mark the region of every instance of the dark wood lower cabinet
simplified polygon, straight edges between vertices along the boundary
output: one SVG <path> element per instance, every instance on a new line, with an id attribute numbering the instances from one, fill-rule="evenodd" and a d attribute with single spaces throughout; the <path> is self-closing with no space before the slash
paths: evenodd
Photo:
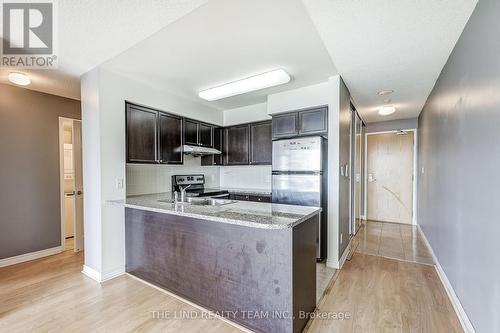
<path id="1" fill-rule="evenodd" d="M 226 317 L 256 332 L 302 333 L 308 319 L 304 314 L 311 314 L 316 306 L 316 246 L 318 214 L 291 228 L 270 230 L 265 228 L 249 227 L 183 216 L 126 208 L 125 212 L 126 268 L 127 272 Z"/>

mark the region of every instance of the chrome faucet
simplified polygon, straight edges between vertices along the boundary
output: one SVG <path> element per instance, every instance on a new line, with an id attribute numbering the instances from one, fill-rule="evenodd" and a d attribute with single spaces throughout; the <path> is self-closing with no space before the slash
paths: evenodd
<path id="1" fill-rule="evenodd" d="M 184 187 L 180 186 L 179 187 L 181 195 L 181 199 L 180 200 L 181 202 L 185 202 L 186 196 L 186 189 L 190 187 L 191 185 L 191 184 Z"/>

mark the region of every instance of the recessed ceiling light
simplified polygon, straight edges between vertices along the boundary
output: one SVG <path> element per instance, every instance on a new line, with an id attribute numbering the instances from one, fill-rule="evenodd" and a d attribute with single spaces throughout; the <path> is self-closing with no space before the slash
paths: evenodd
<path id="1" fill-rule="evenodd" d="M 391 106 L 387 105 L 389 106 L 384 106 L 380 108 L 379 107 L 378 113 L 381 115 L 388 115 L 393 114 L 396 110 L 397 109 L 393 106 Z"/>
<path id="2" fill-rule="evenodd" d="M 30 84 L 31 83 L 31 79 L 26 74 L 15 72 L 11 72 L 8 76 L 9 81 L 17 85 L 26 86 Z"/>
<path id="3" fill-rule="evenodd" d="M 378 95 L 382 96 L 386 96 L 391 94 L 395 91 L 393 90 L 382 90 L 378 92 Z"/>
<path id="4" fill-rule="evenodd" d="M 204 90 L 199 92 L 199 97 L 209 101 L 212 101 L 249 92 L 262 89 L 287 83 L 292 79 L 287 72 L 282 69 L 279 69 L 249 77 L 212 88 Z"/>

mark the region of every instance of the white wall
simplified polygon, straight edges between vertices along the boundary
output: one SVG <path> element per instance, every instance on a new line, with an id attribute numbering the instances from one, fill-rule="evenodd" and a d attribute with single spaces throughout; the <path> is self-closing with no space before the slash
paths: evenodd
<path id="1" fill-rule="evenodd" d="M 328 192 L 328 243 L 327 264 L 332 267 L 339 268 L 338 246 L 339 232 L 338 226 L 339 220 L 339 134 L 340 76 L 333 76 L 326 82 L 305 87 L 271 95 L 268 96 L 267 111 L 270 115 L 283 112 L 317 106 L 328 105 L 329 110 L 328 115 Z"/>
<path id="2" fill-rule="evenodd" d="M 271 95 L 268 96 L 267 107 L 267 113 L 270 115 L 314 106 L 327 105 L 331 102 L 332 90 L 328 80 L 328 82 L 326 82 L 308 86 Z"/>
<path id="3" fill-rule="evenodd" d="M 107 203 L 107 200 L 125 199 L 125 188 L 117 188 L 116 179 L 125 179 L 125 100 L 149 106 L 177 114 L 221 125 L 223 121 L 222 112 L 151 86 L 111 72 L 103 68 L 97 68 L 82 77 L 82 103 L 84 163 L 84 187 L 86 191 L 84 212 L 86 223 L 85 234 L 86 262 L 104 278 L 123 272 L 125 261 L 124 216 L 123 208 Z M 99 103 L 91 103 L 94 99 Z M 87 224 L 92 227 L 87 229 Z"/>
<path id="4" fill-rule="evenodd" d="M 225 110 L 223 113 L 223 120 L 224 126 L 229 126 L 233 125 L 266 120 L 270 120 L 271 116 L 268 115 L 267 110 L 267 103 L 261 103 L 252 105 L 238 108 Z"/>

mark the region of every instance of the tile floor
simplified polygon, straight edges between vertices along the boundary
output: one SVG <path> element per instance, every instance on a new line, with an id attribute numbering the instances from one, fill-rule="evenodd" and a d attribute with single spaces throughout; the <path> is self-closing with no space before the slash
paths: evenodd
<path id="1" fill-rule="evenodd" d="M 332 278 L 337 270 L 326 266 L 326 263 L 317 263 L 317 277 L 316 298 L 316 302 L 319 303 L 328 286 L 329 285 Z"/>
<path id="2" fill-rule="evenodd" d="M 431 255 L 423 239 L 416 226 L 384 222 L 367 221 L 358 232 L 355 239 L 356 252 L 361 253 L 375 255 L 395 259 L 402 260 L 424 264 L 433 265 L 434 263 Z"/>

